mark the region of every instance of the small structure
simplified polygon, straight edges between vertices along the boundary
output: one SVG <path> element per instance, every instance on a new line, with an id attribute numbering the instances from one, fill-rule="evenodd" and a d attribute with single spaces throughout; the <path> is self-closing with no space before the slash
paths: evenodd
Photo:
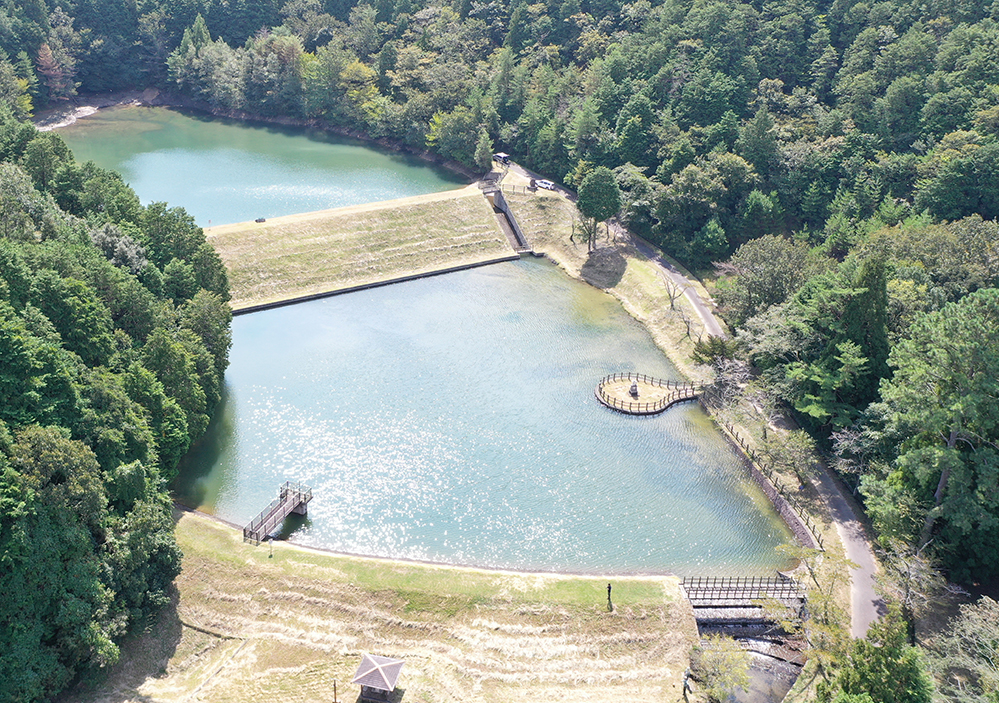
<path id="1" fill-rule="evenodd" d="M 384 702 L 390 700 L 400 674 L 404 661 L 365 653 L 352 682 L 361 686 L 360 701 Z"/>
<path id="2" fill-rule="evenodd" d="M 251 541 L 258 545 L 276 530 L 290 513 L 306 515 L 308 503 L 312 498 L 312 489 L 299 483 L 284 482 L 279 491 L 279 497 L 271 503 L 247 525 L 243 529 L 243 541 Z"/>
<path id="3" fill-rule="evenodd" d="M 677 403 L 696 399 L 701 389 L 692 383 L 658 379 L 643 374 L 629 373 L 617 373 L 607 376 L 600 381 L 595 391 L 596 398 L 607 407 L 626 414 L 639 415 L 650 415 L 658 413 Z"/>

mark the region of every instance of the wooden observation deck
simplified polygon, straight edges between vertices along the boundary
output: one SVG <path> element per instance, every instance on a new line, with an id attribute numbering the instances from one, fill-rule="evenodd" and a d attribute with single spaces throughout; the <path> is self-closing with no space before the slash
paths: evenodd
<path id="1" fill-rule="evenodd" d="M 595 391 L 596 398 L 607 407 L 626 414 L 639 415 L 650 415 L 662 412 L 674 404 L 696 399 L 701 389 L 690 383 L 659 379 L 636 373 L 616 373 L 603 378 L 598 384 Z"/>
<path id="2" fill-rule="evenodd" d="M 278 498 L 273 501 L 243 529 L 243 539 L 258 544 L 263 541 L 281 525 L 287 516 L 293 513 L 303 515 L 307 514 L 307 506 L 312 497 L 312 489 L 299 483 L 285 482 L 280 489 Z"/>

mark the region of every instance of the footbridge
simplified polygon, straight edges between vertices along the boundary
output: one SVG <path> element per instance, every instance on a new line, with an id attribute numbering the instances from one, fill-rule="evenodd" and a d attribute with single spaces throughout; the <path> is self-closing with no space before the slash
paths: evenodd
<path id="1" fill-rule="evenodd" d="M 280 488 L 278 498 L 273 501 L 247 525 L 243 529 L 243 539 L 258 544 L 278 529 L 288 515 L 293 514 L 307 515 L 307 506 L 312 497 L 312 489 L 299 483 L 285 482 Z"/>

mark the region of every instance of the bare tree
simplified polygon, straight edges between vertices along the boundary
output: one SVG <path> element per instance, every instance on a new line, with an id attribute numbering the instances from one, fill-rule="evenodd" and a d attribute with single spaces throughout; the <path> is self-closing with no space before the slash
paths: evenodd
<path id="1" fill-rule="evenodd" d="M 892 540 L 887 549 L 878 551 L 885 569 L 879 576 L 879 589 L 885 598 L 898 604 L 907 623 L 910 645 L 917 645 L 916 620 L 928 612 L 933 604 L 943 598 L 952 598 L 965 592 L 960 587 L 947 582 L 928 553 L 927 548 L 932 542 L 916 548 L 899 540 Z"/>
<path id="2" fill-rule="evenodd" d="M 660 274 L 662 278 L 666 293 L 670 303 L 670 309 L 676 312 L 676 303 L 679 298 L 684 295 L 686 288 L 674 280 L 663 274 Z"/>

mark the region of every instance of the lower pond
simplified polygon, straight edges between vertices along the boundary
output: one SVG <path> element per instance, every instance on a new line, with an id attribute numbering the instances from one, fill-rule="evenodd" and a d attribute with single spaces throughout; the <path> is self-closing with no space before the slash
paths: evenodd
<path id="1" fill-rule="evenodd" d="M 118 171 L 146 204 L 157 200 L 184 207 L 202 227 L 367 203 L 452 189 L 468 182 L 416 158 L 374 148 L 369 144 L 330 135 L 321 131 L 233 121 L 159 107 L 125 106 L 103 109 L 59 131 L 80 163 L 92 160 L 100 166 Z"/>
<path id="2" fill-rule="evenodd" d="M 222 406 L 205 439 L 185 458 L 175 489 L 181 501 L 236 523 L 246 523 L 275 497 L 283 481 L 301 481 L 315 490 L 308 517 L 296 524 L 293 541 L 349 553 L 505 568 L 583 572 L 668 572 L 682 574 L 762 574 L 787 565 L 775 548 L 792 540 L 790 533 L 749 476 L 739 458 L 697 403 L 682 404 L 652 418 L 627 416 L 606 409 L 593 397 L 597 381 L 608 373 L 631 370 L 674 380 L 680 377 L 641 327 L 607 294 L 570 279 L 545 261 L 521 261 L 364 291 L 234 318 L 234 339 Z"/>

